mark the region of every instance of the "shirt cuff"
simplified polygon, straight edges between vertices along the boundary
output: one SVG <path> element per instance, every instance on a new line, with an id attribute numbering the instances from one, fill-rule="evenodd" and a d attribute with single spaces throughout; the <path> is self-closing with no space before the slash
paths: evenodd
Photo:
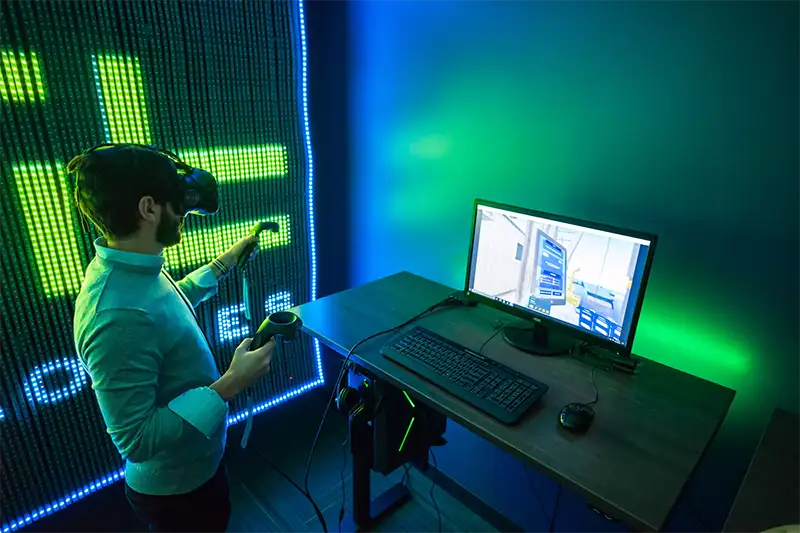
<path id="1" fill-rule="evenodd" d="M 205 289 L 209 289 L 218 287 L 218 279 L 209 265 L 203 265 L 203 266 L 191 272 L 186 277 L 200 287 Z"/>
<path id="2" fill-rule="evenodd" d="M 186 392 L 169 402 L 168 408 L 202 433 L 209 439 L 214 435 L 220 424 L 224 422 L 227 412 L 227 405 L 219 395 L 219 394 L 207 387 L 199 387 Z"/>

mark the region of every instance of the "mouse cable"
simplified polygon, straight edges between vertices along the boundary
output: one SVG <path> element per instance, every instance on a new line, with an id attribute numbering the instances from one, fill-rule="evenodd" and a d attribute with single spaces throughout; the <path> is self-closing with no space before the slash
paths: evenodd
<path id="1" fill-rule="evenodd" d="M 322 513 L 318 506 L 309 493 L 305 491 L 289 476 L 271 460 L 256 446 L 255 450 L 275 471 L 285 479 L 309 501 L 313 507 L 316 515 L 322 526 L 324 533 L 328 533 L 327 525 Z"/>
<path id="2" fill-rule="evenodd" d="M 587 406 L 592 406 L 596 405 L 599 401 L 599 391 L 595 379 L 595 371 L 599 368 L 605 371 L 610 370 L 610 367 L 602 365 L 594 365 L 590 373 L 590 377 L 595 396 L 593 401 L 583 404 Z"/>
<path id="3" fill-rule="evenodd" d="M 559 484 L 557 490 L 555 503 L 552 517 L 550 521 L 549 528 L 549 533 L 553 533 L 555 529 L 555 525 L 559 507 L 562 489 L 561 483 Z"/>
<path id="4" fill-rule="evenodd" d="M 437 513 L 438 525 L 438 532 L 442 533 L 442 518 L 440 509 L 436 501 L 434 494 L 434 489 L 436 485 L 435 481 L 432 480 L 431 487 L 429 493 L 432 502 Z M 434 468 L 438 470 L 436 459 L 433 448 L 429 448 L 429 452 L 432 459 Z"/>
<path id="5" fill-rule="evenodd" d="M 443 300 L 431 306 L 399 325 L 383 331 L 371 335 L 357 342 L 348 352 L 343 362 L 333 387 L 328 401 L 325 408 L 310 449 L 305 472 L 304 483 L 305 494 L 311 495 L 308 487 L 309 477 L 315 451 L 326 419 L 334 400 L 337 390 L 337 384 L 340 383 L 344 374 L 349 367 L 348 365 L 353 354 L 357 348 L 366 342 L 377 337 L 399 330 L 403 328 L 427 314 L 439 308 L 450 307 L 460 307 L 466 305 L 463 300 L 458 299 L 455 295 L 451 295 Z"/>

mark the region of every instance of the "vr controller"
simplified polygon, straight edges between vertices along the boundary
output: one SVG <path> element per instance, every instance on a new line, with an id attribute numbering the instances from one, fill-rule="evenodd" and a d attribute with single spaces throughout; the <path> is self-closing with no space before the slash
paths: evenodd
<path id="1" fill-rule="evenodd" d="M 284 341 L 293 341 L 302 327 L 302 321 L 296 314 L 286 311 L 271 313 L 264 321 L 258 329 L 250 346 L 251 351 L 255 350 L 263 346 L 274 337 L 279 337 Z"/>
<path id="2" fill-rule="evenodd" d="M 254 236 L 258 235 L 261 231 L 269 229 L 274 233 L 278 232 L 280 228 L 278 222 L 258 222 L 252 228 L 249 235 Z M 257 243 L 252 243 L 245 248 L 237 263 L 240 270 L 255 254 L 255 252 L 258 245 Z"/>

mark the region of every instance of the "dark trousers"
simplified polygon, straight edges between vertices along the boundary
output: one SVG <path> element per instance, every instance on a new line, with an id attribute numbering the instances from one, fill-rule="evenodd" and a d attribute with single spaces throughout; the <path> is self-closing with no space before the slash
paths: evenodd
<path id="1" fill-rule="evenodd" d="M 186 494 L 159 496 L 140 494 L 126 485 L 126 495 L 137 516 L 149 526 L 149 531 L 169 533 L 178 532 L 223 532 L 227 529 L 231 509 L 227 471 L 223 462 L 213 477 L 202 486 Z"/>

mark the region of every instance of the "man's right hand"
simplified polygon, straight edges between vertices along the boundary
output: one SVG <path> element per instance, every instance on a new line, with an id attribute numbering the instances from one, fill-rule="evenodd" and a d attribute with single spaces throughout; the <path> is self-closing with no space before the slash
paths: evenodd
<path id="1" fill-rule="evenodd" d="M 236 349 L 228 370 L 219 380 L 209 387 L 219 393 L 223 400 L 228 401 L 256 381 L 264 376 L 269 372 L 271 359 L 276 342 L 274 336 L 269 342 L 256 350 L 250 351 L 250 345 L 253 339 L 249 338 L 244 339 Z"/>

